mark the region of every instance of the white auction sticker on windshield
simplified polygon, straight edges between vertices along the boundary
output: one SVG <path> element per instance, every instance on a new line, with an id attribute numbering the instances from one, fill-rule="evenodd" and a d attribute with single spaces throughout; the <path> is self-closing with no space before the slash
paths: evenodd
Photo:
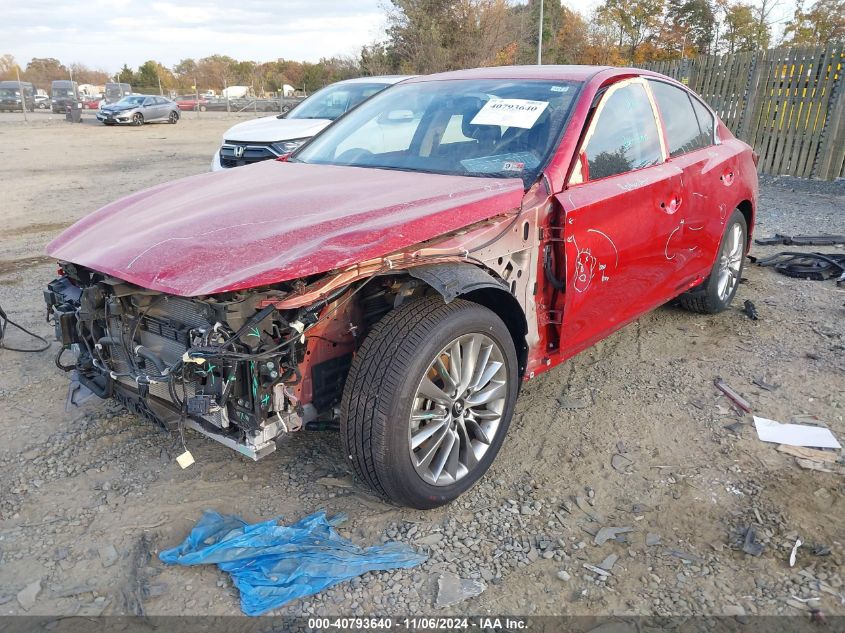
<path id="1" fill-rule="evenodd" d="M 482 107 L 469 124 L 476 125 L 495 125 L 528 129 L 532 128 L 540 116 L 548 106 L 548 102 L 518 99 L 491 99 Z"/>

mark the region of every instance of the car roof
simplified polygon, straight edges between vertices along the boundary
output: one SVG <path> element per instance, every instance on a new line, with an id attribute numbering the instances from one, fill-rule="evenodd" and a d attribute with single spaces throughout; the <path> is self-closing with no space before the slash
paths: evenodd
<path id="1" fill-rule="evenodd" d="M 422 76 L 410 79 L 411 82 L 416 82 L 461 79 L 535 79 L 585 81 L 604 71 L 615 71 L 619 74 L 641 73 L 638 69 L 617 68 L 608 66 L 576 65 L 524 65 L 522 66 L 499 66 L 478 68 L 445 72 Z"/>
<path id="2" fill-rule="evenodd" d="M 372 76 L 360 77 L 336 82 L 334 85 L 362 83 L 381 83 L 390 85 L 412 78 L 416 77 L 416 75 L 382 75 L 380 76 Z"/>

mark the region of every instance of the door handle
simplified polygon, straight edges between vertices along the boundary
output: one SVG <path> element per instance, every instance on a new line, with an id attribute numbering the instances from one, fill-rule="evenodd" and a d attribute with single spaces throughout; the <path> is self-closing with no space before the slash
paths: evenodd
<path id="1" fill-rule="evenodd" d="M 668 203 L 664 202 L 660 202 L 660 208 L 664 211 L 669 214 L 673 214 L 677 212 L 681 205 L 682 201 L 680 196 L 677 195 L 670 199 Z"/>

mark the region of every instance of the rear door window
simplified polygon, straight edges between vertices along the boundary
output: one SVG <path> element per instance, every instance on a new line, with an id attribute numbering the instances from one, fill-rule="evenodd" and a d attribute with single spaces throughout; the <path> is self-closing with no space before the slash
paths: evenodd
<path id="1" fill-rule="evenodd" d="M 711 145 L 712 127 L 710 136 L 701 130 L 693 105 L 687 92 L 677 87 L 661 81 L 648 80 L 661 114 L 665 127 L 670 156 L 674 157 Z"/>
<path id="2" fill-rule="evenodd" d="M 703 103 L 695 97 L 691 97 L 691 101 L 703 135 L 707 138 L 707 145 L 712 145 L 714 136 L 714 119 L 713 115 Z"/>
<path id="3" fill-rule="evenodd" d="M 662 162 L 661 142 L 653 109 L 644 85 L 634 82 L 614 88 L 599 107 L 598 118 L 585 148 L 589 171 L 588 180 L 595 180 L 651 166 Z"/>

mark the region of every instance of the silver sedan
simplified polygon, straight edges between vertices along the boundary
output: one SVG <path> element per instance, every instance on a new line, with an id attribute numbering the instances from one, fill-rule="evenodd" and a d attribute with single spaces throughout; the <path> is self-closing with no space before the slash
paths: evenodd
<path id="1" fill-rule="evenodd" d="M 107 125 L 125 124 L 138 125 L 153 121 L 166 121 L 172 124 L 176 124 L 180 117 L 180 112 L 176 103 L 163 97 L 152 95 L 128 95 L 115 103 L 102 106 L 97 114 L 97 119 Z"/>

